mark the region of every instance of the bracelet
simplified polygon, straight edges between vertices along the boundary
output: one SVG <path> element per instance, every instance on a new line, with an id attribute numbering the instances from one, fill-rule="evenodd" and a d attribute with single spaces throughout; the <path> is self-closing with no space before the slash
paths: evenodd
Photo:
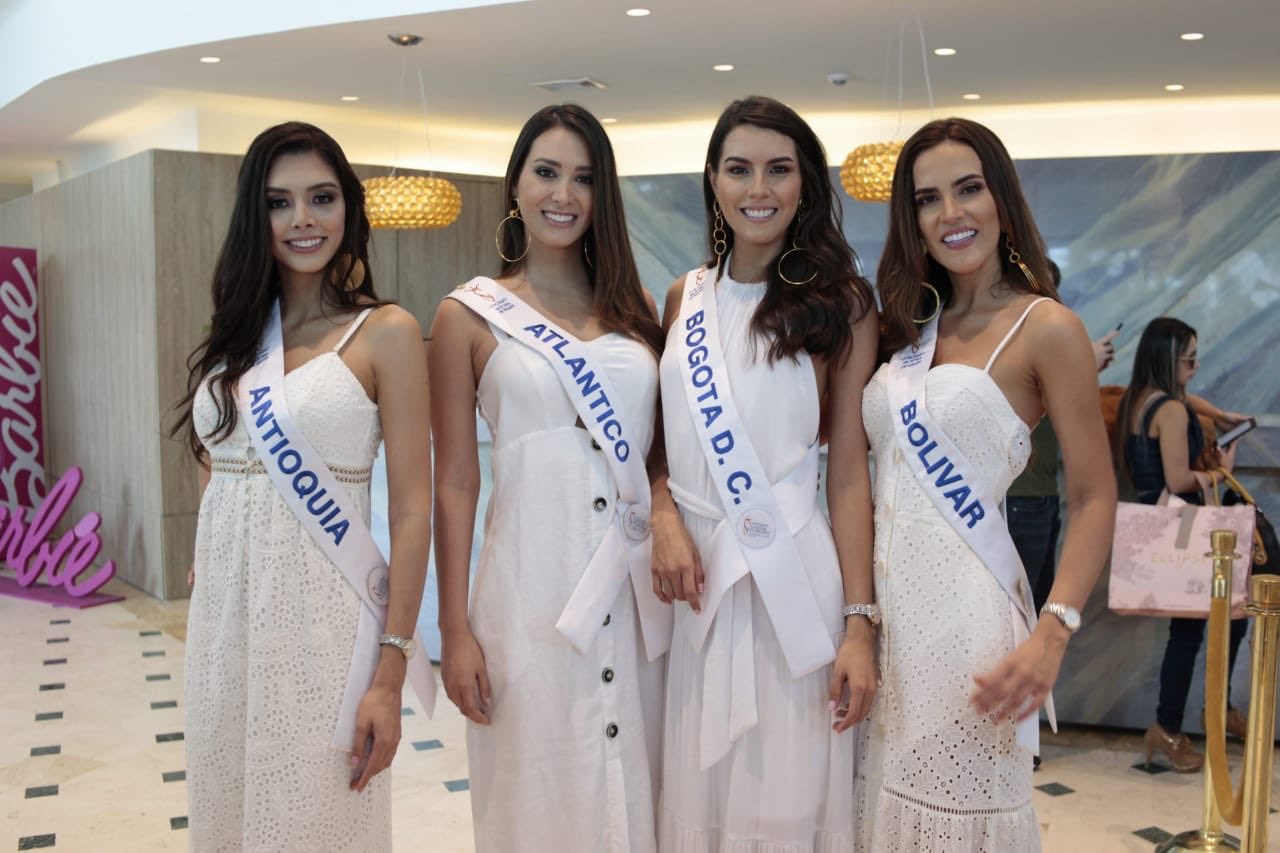
<path id="1" fill-rule="evenodd" d="M 868 619 L 872 627 L 881 625 L 881 615 L 879 606 L 873 602 L 868 604 L 853 604 L 847 605 L 843 608 L 842 615 L 845 618 L 852 616 L 862 616 Z"/>

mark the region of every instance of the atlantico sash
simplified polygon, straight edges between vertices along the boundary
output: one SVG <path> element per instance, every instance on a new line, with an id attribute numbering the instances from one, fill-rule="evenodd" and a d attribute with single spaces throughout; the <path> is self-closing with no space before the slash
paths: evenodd
<path id="1" fill-rule="evenodd" d="M 239 382 L 239 414 L 274 486 L 303 528 L 345 578 L 363 603 L 352 658 L 332 747 L 346 751 L 353 750 L 358 704 L 373 681 L 381 650 L 377 640 L 385 625 L 389 586 L 388 567 L 354 502 L 292 420 L 286 397 L 280 306 L 276 301 L 254 364 Z M 429 717 L 434 709 L 436 686 L 433 671 L 422 647 L 415 636 L 416 653 L 407 661 L 407 678 Z"/>
<path id="2" fill-rule="evenodd" d="M 922 329 L 918 344 L 900 349 L 891 357 L 887 378 L 887 395 L 893 414 L 896 442 L 919 485 L 939 512 L 978 557 L 1010 599 L 1015 646 L 1026 640 L 1038 621 L 1024 569 L 999 507 L 1000 497 L 991 492 L 986 481 L 931 416 L 926 405 L 926 382 L 936 347 L 939 322 L 937 316 Z M 1033 752 L 1038 752 L 1039 715 L 1033 715 L 1017 725 L 1019 743 Z M 1051 724 L 1056 732 L 1056 719 L 1051 695 L 1044 704 Z"/>
<path id="3" fill-rule="evenodd" d="M 679 367 L 692 420 L 737 548 L 737 556 L 707 572 L 701 614 L 691 614 L 689 637 L 697 649 L 702 647 L 724 594 L 748 573 L 753 577 L 793 678 L 810 673 L 834 660 L 835 650 L 824 616 L 805 574 L 789 522 L 798 514 L 780 505 L 781 491 L 776 493 L 750 441 L 731 394 L 723 351 L 720 342 L 714 287 L 707 287 L 707 269 L 691 270 L 685 282 L 682 302 L 675 332 Z M 811 509 L 816 494 L 816 489 L 800 498 Z"/>
<path id="4" fill-rule="evenodd" d="M 582 654 L 588 650 L 628 576 L 632 582 L 647 655 L 652 661 L 670 649 L 672 613 L 653 593 L 650 575 L 651 541 L 649 520 L 651 496 L 645 458 L 647 448 L 632 447 L 628 441 L 636 434 L 628 428 L 613 401 L 620 400 L 606 371 L 595 367 L 596 357 L 589 344 L 577 339 L 491 279 L 478 276 L 449 294 L 499 329 L 544 357 L 555 373 L 583 425 L 603 450 L 619 491 L 614 520 L 591 559 L 555 625 Z"/>

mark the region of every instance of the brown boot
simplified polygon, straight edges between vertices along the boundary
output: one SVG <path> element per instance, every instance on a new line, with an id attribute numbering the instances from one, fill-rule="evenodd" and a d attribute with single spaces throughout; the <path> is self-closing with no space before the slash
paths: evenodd
<path id="1" fill-rule="evenodd" d="M 1146 753 L 1146 767 L 1150 769 L 1152 756 L 1157 752 L 1162 752 L 1169 761 L 1175 771 L 1182 773 L 1196 772 L 1201 769 L 1203 762 L 1203 755 L 1196 751 L 1185 734 L 1181 733 L 1171 735 L 1156 722 L 1144 734 L 1144 745 Z"/>
<path id="2" fill-rule="evenodd" d="M 1225 718 L 1225 731 L 1227 735 L 1242 741 L 1246 739 L 1248 723 L 1247 714 L 1233 707 L 1228 706 Z M 1202 729 L 1208 730 L 1205 721 L 1205 713 L 1202 709 L 1201 716 Z"/>

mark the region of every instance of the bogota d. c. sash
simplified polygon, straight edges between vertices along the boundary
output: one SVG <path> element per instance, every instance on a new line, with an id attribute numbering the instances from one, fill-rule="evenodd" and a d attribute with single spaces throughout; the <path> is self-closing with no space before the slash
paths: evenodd
<path id="1" fill-rule="evenodd" d="M 358 704 L 372 682 L 381 652 L 377 640 L 385 624 L 389 585 L 388 568 L 367 526 L 352 499 L 292 420 L 286 397 L 280 305 L 275 303 L 254 364 L 239 382 L 238 411 L 270 479 L 284 501 L 310 537 L 337 568 L 363 603 L 351 662 L 332 746 L 345 751 L 353 750 Z M 415 636 L 415 652 L 407 663 L 407 678 L 429 717 L 433 713 L 436 693 L 434 674 L 424 651 Z"/>
<path id="2" fill-rule="evenodd" d="M 972 549 L 1009 598 L 1016 646 L 1029 637 L 1037 619 L 1024 569 L 999 506 L 1000 499 L 944 431 L 930 416 L 926 403 L 926 382 L 937 344 L 938 317 L 923 327 L 918 344 L 902 348 L 890 358 L 886 387 L 893 418 L 897 443 L 919 486 L 947 522 Z M 1016 727 L 1019 744 L 1038 753 L 1039 718 L 1034 714 Z M 1044 704 L 1051 724 L 1057 730 L 1051 695 Z"/>
<path id="3" fill-rule="evenodd" d="M 722 536 L 731 531 L 737 545 L 736 552 L 713 545 L 712 552 L 728 553 L 730 558 L 707 573 L 701 613 L 690 615 L 690 639 L 698 649 L 705 640 L 721 601 L 730 588 L 749 573 L 754 580 L 793 677 L 803 676 L 833 661 L 836 652 L 821 609 L 807 577 L 788 521 L 799 513 L 780 504 L 782 484 L 772 487 L 742 422 L 730 390 L 724 354 L 721 347 L 714 289 L 708 286 L 706 268 L 691 271 L 686 279 L 675 333 L 678 363 L 693 424 L 728 524 L 715 535 Z M 800 496 L 805 509 L 812 510 L 817 485 L 814 478 L 806 495 Z M 816 475 L 816 452 L 810 467 Z"/>
<path id="4" fill-rule="evenodd" d="M 670 643 L 672 611 L 654 596 L 650 575 L 651 541 L 649 520 L 651 496 L 645 458 L 647 448 L 633 447 L 629 442 L 636 434 L 625 425 L 623 415 L 613 401 L 620 400 L 607 373 L 598 367 L 592 347 L 552 322 L 492 279 L 477 276 L 448 295 L 544 358 L 555 373 L 584 427 L 604 452 L 619 492 L 614 521 L 590 560 L 555 626 L 582 653 L 586 653 L 627 578 L 631 578 L 647 656 L 652 661 L 667 651 Z"/>

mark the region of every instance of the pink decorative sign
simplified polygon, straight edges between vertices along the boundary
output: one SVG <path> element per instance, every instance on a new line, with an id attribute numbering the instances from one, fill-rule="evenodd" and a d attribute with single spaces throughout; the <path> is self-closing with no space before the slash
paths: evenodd
<path id="1" fill-rule="evenodd" d="M 92 565 L 101 548 L 101 539 L 97 532 L 102 520 L 97 512 L 88 512 L 72 527 L 56 539 L 52 534 L 63 520 L 83 481 L 82 469 L 71 467 L 57 481 L 29 519 L 22 509 L 0 506 L 0 559 L 16 574 L 12 583 L 0 584 L 0 593 L 71 606 L 83 606 L 122 599 L 94 594 L 116 573 L 115 561 L 108 561 L 88 577 L 82 578 Z"/>
<path id="2" fill-rule="evenodd" d="M 39 505 L 46 492 L 44 460 L 38 313 L 36 252 L 31 249 L 0 247 L 0 506 L 31 509 Z"/>

